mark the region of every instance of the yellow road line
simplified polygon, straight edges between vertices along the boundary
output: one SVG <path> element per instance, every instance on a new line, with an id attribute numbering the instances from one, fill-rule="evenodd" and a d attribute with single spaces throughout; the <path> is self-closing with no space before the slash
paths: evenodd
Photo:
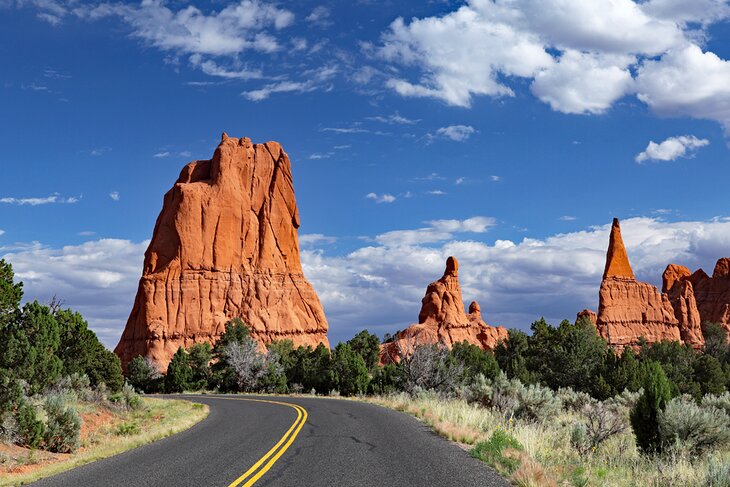
<path id="1" fill-rule="evenodd" d="M 308 418 L 308 412 L 301 406 L 297 404 L 275 401 L 259 399 L 245 398 L 225 397 L 205 395 L 206 396 L 194 396 L 209 398 L 246 401 L 275 404 L 290 407 L 297 411 L 297 418 L 288 430 L 274 446 L 250 468 L 243 474 L 231 483 L 228 487 L 237 487 L 251 475 L 268 459 L 270 460 L 252 477 L 244 484 L 240 487 L 250 487 L 266 473 L 291 445 L 299 433 Z M 268 458 L 274 455 L 271 459 Z"/>

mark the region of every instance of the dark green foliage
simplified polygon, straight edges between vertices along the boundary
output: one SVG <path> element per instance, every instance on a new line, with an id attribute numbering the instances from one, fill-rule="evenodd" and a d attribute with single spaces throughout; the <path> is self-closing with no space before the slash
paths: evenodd
<path id="1" fill-rule="evenodd" d="M 335 386 L 340 393 L 345 396 L 364 393 L 367 389 L 369 377 L 367 368 L 362 356 L 353 350 L 349 344 L 345 344 L 339 343 L 332 354 L 332 369 Z"/>
<path id="2" fill-rule="evenodd" d="M 508 340 L 499 342 L 496 347 L 494 353 L 500 369 L 506 373 L 508 377 L 518 379 L 524 383 L 530 383 L 534 382 L 534 378 L 527 368 L 527 355 L 529 352 L 528 335 L 520 330 L 514 329 L 508 330 Z"/>
<path id="3" fill-rule="evenodd" d="M 354 351 L 362 357 L 368 370 L 373 370 L 376 365 L 378 365 L 380 357 L 380 341 L 377 336 L 368 332 L 368 330 L 363 330 L 357 334 L 350 340 L 347 343 L 352 349 Z"/>
<path id="4" fill-rule="evenodd" d="M 565 319 L 556 329 L 541 319 L 532 324 L 533 335 L 528 338 L 529 350 L 527 357 L 527 366 L 541 382 L 554 389 L 562 387 L 570 387 L 577 391 L 587 392 L 592 389 L 605 361 L 608 350 L 607 344 L 597 333 L 594 325 L 585 319 L 578 320 L 574 325 Z"/>
<path id="5" fill-rule="evenodd" d="M 124 381 L 122 374 L 121 363 L 115 354 L 105 348 L 80 314 L 69 309 L 65 310 L 55 310 L 54 316 L 59 326 L 60 343 L 57 354 L 63 363 L 62 375 L 66 376 L 74 374 L 87 375 L 93 387 L 103 383 L 112 391 L 116 392 L 120 390 Z"/>
<path id="6" fill-rule="evenodd" d="M 466 341 L 454 343 L 451 353 L 455 360 L 463 365 L 464 369 L 462 382 L 471 383 L 476 376 L 480 374 L 491 380 L 495 379 L 500 373 L 500 369 L 494 354 Z"/>
<path id="7" fill-rule="evenodd" d="M 268 352 L 276 354 L 281 365 L 289 387 L 295 383 L 301 384 L 301 382 L 296 382 L 294 379 L 296 374 L 297 362 L 297 354 L 294 348 L 292 340 L 289 339 L 272 342 L 267 347 Z"/>
<path id="8" fill-rule="evenodd" d="M 183 348 L 179 347 L 168 366 L 167 373 L 165 379 L 165 392 L 170 393 L 178 393 L 188 389 L 192 376 L 192 371 L 190 367 L 187 354 Z"/>
<path id="9" fill-rule="evenodd" d="M 23 286 L 22 282 L 14 283 L 14 275 L 11 264 L 0 258 L 0 329 L 2 329 L 17 318 L 18 311 L 23 294 L 22 288 Z"/>
<path id="10" fill-rule="evenodd" d="M 4 412 L 12 410 L 16 405 L 20 403 L 23 397 L 23 390 L 17 379 L 15 379 L 9 371 L 5 369 L 0 369 L 0 416 Z"/>
<path id="11" fill-rule="evenodd" d="M 494 467 L 500 472 L 504 474 L 511 474 L 515 472 L 520 465 L 520 456 L 515 454 L 515 452 L 522 452 L 524 447 L 513 437 L 508 433 L 498 427 L 493 433 L 489 440 L 480 442 L 475 445 L 471 452 L 472 456 L 481 460 Z"/>
<path id="12" fill-rule="evenodd" d="M 81 419 L 73 408 L 66 405 L 60 396 L 52 396 L 46 399 L 44 406 L 47 416 L 47 425 L 43 435 L 45 449 L 53 452 L 64 453 L 69 453 L 74 451 L 78 448 L 81 423 Z"/>
<path id="13" fill-rule="evenodd" d="M 642 387 L 643 381 L 643 370 L 635 352 L 631 347 L 625 347 L 620 357 L 610 351 L 607 357 L 605 374 L 612 388 L 611 395 L 618 394 L 625 390 L 636 392 Z"/>
<path id="14" fill-rule="evenodd" d="M 265 363 L 264 368 L 265 369 L 259 381 L 258 386 L 260 390 L 270 393 L 284 393 L 288 392 L 287 377 L 276 353 L 277 352 L 270 352 L 268 359 Z"/>
<path id="15" fill-rule="evenodd" d="M 699 385 L 700 395 L 711 394 L 720 394 L 725 391 L 725 385 L 726 379 L 720 362 L 714 357 L 710 355 L 704 354 L 697 357 L 694 366 L 694 381 Z"/>
<path id="16" fill-rule="evenodd" d="M 208 343 L 197 343 L 187 350 L 188 354 L 188 360 L 192 371 L 191 384 L 191 388 L 196 389 L 203 389 L 207 387 L 212 378 L 212 373 L 210 365 L 212 358 L 212 346 Z"/>
<path id="17" fill-rule="evenodd" d="M 214 353 L 219 355 L 225 346 L 233 342 L 242 343 L 250 338 L 250 328 L 245 324 L 241 318 L 234 318 L 226 323 L 224 332 L 215 344 Z"/>
<path id="18" fill-rule="evenodd" d="M 688 345 L 683 345 L 675 341 L 660 341 L 650 345 L 646 344 L 642 345 L 640 355 L 642 361 L 652 360 L 659 363 L 662 367 L 671 384 L 672 392 L 672 396 L 676 396 L 680 394 L 689 394 L 696 397 L 701 396 L 700 386 L 693 380 L 694 368 L 694 363 L 697 357 L 697 353 Z"/>
<path id="19" fill-rule="evenodd" d="M 62 367 L 62 362 L 56 354 L 60 343 L 58 325 L 49 308 L 36 302 L 25 304 L 17 319 L 5 324 L 4 328 L 0 332 L 0 367 L 12 370 L 15 377 L 25 380 L 28 384 L 30 394 L 36 394 L 52 383 L 59 377 Z"/>
<path id="20" fill-rule="evenodd" d="M 89 378 L 92 386 L 96 387 L 103 382 L 109 390 L 113 392 L 119 392 L 124 384 L 124 378 L 120 360 L 118 356 L 104 347 L 99 343 L 88 373 Z"/>
<path id="21" fill-rule="evenodd" d="M 705 323 L 702 327 L 703 335 L 705 339 L 704 352 L 708 355 L 712 356 L 717 359 L 720 363 L 727 363 L 730 359 L 729 347 L 727 339 L 727 333 L 722 325 L 713 323 Z"/>
<path id="22" fill-rule="evenodd" d="M 18 433 L 18 443 L 22 446 L 26 446 L 32 448 L 37 448 L 43 440 L 44 427 L 43 422 L 38 419 L 35 408 L 31 405 L 23 402 L 18 409 L 17 413 Z"/>
<path id="23" fill-rule="evenodd" d="M 388 394 L 396 391 L 400 388 L 402 380 L 400 367 L 396 364 L 392 363 L 388 363 L 382 367 L 378 366 L 373 370 L 368 391 L 373 394 Z"/>
<path id="24" fill-rule="evenodd" d="M 126 377 L 128 382 L 136 389 L 147 393 L 151 393 L 160 391 L 162 387 L 161 375 L 154 366 L 141 356 L 135 356 L 127 366 L 127 373 Z"/>
<path id="25" fill-rule="evenodd" d="M 658 418 L 659 414 L 665 407 L 667 403 L 671 398 L 671 385 L 661 365 L 653 361 L 646 361 L 644 365 L 644 381 L 643 385 L 644 391 L 637 402 L 630 415 L 631 423 L 639 449 L 646 453 L 661 453 L 662 446 Z"/>

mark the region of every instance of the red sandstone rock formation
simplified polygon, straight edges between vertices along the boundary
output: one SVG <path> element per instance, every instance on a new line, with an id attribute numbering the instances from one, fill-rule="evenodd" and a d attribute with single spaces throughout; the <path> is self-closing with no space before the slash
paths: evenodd
<path id="1" fill-rule="evenodd" d="M 296 345 L 328 345 L 327 334 L 328 325 L 319 298 L 302 273 L 298 242 L 299 215 L 295 198 L 289 158 L 278 143 L 252 144 L 249 138 L 230 138 L 224 133 L 212 159 L 192 162 L 183 169 L 176 183 L 166 194 L 145 259 L 143 272 L 134 305 L 125 329 L 115 351 L 125 365 L 136 355 L 150 356 L 163 370 L 179 346 L 188 347 L 198 342 L 213 342 L 223 333 L 225 322 L 238 316 L 251 327 L 253 337 L 265 344 L 277 339 L 292 339 Z"/>
<path id="2" fill-rule="evenodd" d="M 630 266 L 622 238 L 618 220 L 614 219 L 610 237 L 605 270 L 599 293 L 599 307 L 596 323 L 599 333 L 614 347 L 620 349 L 627 345 L 637 347 L 640 337 L 644 337 L 649 343 L 665 340 L 682 341 L 696 348 L 701 347 L 704 343 L 700 327 L 700 321 L 691 283 L 681 279 L 690 272 L 680 266 L 669 266 L 664 275 L 664 293 L 660 293 L 656 287 L 636 280 Z"/>
<path id="3" fill-rule="evenodd" d="M 678 322 L 681 340 L 695 348 L 699 348 L 704 345 L 704 339 L 701 327 L 702 322 L 696 301 L 692 283 L 686 278 L 690 276 L 689 270 L 685 267 L 673 264 L 669 264 L 663 274 L 663 283 L 662 290 L 668 297 L 676 318 Z"/>
<path id="4" fill-rule="evenodd" d="M 597 315 L 593 310 L 587 309 L 585 309 L 578 313 L 577 314 L 577 320 L 580 320 L 582 318 L 587 318 L 589 322 L 595 325 L 597 320 Z"/>
<path id="5" fill-rule="evenodd" d="M 717 262 L 711 278 L 701 268 L 686 278 L 692 285 L 697 305 L 701 318 L 702 323 L 715 323 L 720 324 L 730 333 L 730 258 L 721 258 Z"/>
<path id="6" fill-rule="evenodd" d="M 384 361 L 396 359 L 400 351 L 406 352 L 416 345 L 432 343 L 442 343 L 450 348 L 457 342 L 467 341 L 486 349 L 494 349 L 498 342 L 508 337 L 507 330 L 502 327 L 493 327 L 482 321 L 480 305 L 475 301 L 469 305 L 469 314 L 465 313 L 461 290 L 458 278 L 458 261 L 453 256 L 447 259 L 444 275 L 438 280 L 429 284 L 423 299 L 418 323 L 397 334 L 395 341 L 383 345 L 383 355 Z"/>
<path id="7" fill-rule="evenodd" d="M 660 294 L 656 287 L 636 280 L 630 266 L 622 238 L 618 219 L 614 219 L 611 231 L 604 273 L 599 293 L 599 306 L 596 323 L 599 332 L 613 347 L 622 348 L 627 345 L 637 346 L 639 337 L 643 337 L 650 342 L 665 340 L 680 340 L 678 323 L 667 296 Z"/>

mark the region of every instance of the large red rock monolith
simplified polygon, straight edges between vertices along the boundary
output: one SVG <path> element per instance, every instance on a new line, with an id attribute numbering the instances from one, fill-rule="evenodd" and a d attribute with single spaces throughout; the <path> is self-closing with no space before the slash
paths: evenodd
<path id="1" fill-rule="evenodd" d="M 295 345 L 329 345 L 327 335 L 328 325 L 319 298 L 302 271 L 298 241 L 299 215 L 294 192 L 290 159 L 277 142 L 254 144 L 247 138 L 230 138 L 225 133 L 211 160 L 193 161 L 184 167 L 176 183 L 166 194 L 145 259 L 136 299 L 125 329 L 115 351 L 125 365 L 136 355 L 148 356 L 163 370 L 179 346 L 186 348 L 200 342 L 213 343 L 224 332 L 224 323 L 239 316 L 251 328 L 253 337 L 263 344 L 282 339 L 292 339 Z"/>

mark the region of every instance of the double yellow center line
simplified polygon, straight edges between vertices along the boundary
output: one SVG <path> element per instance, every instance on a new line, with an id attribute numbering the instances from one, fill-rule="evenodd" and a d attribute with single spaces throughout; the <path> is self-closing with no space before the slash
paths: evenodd
<path id="1" fill-rule="evenodd" d="M 293 442 L 306 422 L 308 415 L 307 411 L 300 405 L 283 402 L 267 400 L 249 399 L 238 399 L 243 400 L 281 405 L 293 408 L 297 411 L 297 418 L 291 426 L 278 442 L 260 459 L 247 471 L 231 483 L 228 487 L 250 487 L 270 469 L 273 465 L 283 454 Z"/>
<path id="2" fill-rule="evenodd" d="M 296 404 L 270 400 L 246 398 L 213 396 L 196 396 L 198 397 L 266 403 L 285 406 L 294 409 L 297 413 L 297 417 L 295 421 L 277 443 L 261 458 L 243 474 L 232 482 L 228 487 L 250 487 L 262 477 L 284 453 L 291 445 L 307 420 L 308 414 L 304 407 Z"/>

